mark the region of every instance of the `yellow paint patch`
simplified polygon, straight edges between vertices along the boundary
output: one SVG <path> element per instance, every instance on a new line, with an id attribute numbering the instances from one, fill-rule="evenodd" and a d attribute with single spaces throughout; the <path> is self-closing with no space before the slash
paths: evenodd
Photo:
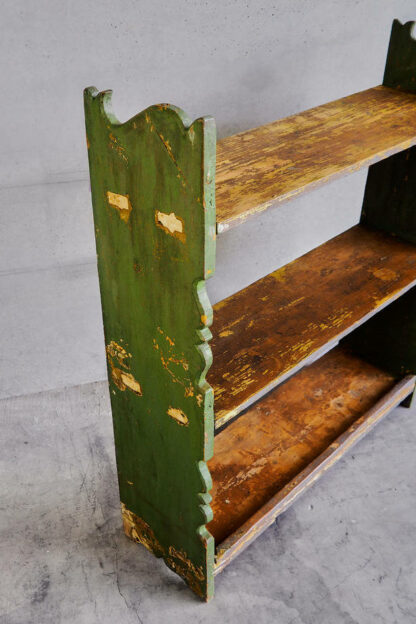
<path id="1" fill-rule="evenodd" d="M 182 410 L 176 408 L 170 407 L 169 408 L 166 413 L 180 424 L 180 425 L 187 426 L 189 423 L 188 417 L 186 415 Z"/>
<path id="2" fill-rule="evenodd" d="M 225 330 L 219 333 L 220 338 L 221 337 L 225 337 L 229 336 L 233 334 L 233 331 L 229 330 Z"/>
<path id="3" fill-rule="evenodd" d="M 112 379 L 116 386 L 122 391 L 128 389 L 137 395 L 142 397 L 142 392 L 140 384 L 134 377 L 131 373 L 127 373 L 116 367 L 112 367 Z"/>
<path id="4" fill-rule="evenodd" d="M 110 206 L 117 210 L 120 217 L 123 221 L 127 223 L 129 219 L 132 208 L 132 206 L 128 195 L 123 195 L 114 193 L 110 191 L 107 191 L 107 199 Z"/>
<path id="5" fill-rule="evenodd" d="M 137 395 L 142 397 L 142 392 L 140 384 L 131 373 L 123 369 L 129 369 L 129 362 L 124 361 L 133 356 L 122 347 L 114 341 L 111 341 L 106 347 L 107 359 L 111 368 L 111 376 L 112 380 L 119 390 L 124 391 L 128 389 Z"/>
<path id="6" fill-rule="evenodd" d="M 285 266 L 282 267 L 269 275 L 272 277 L 277 281 L 280 282 L 285 282 L 286 279 L 286 275 L 287 267 Z"/>
<path id="7" fill-rule="evenodd" d="M 377 278 L 383 281 L 392 281 L 398 278 L 398 276 L 396 272 L 390 269 L 386 268 L 381 268 L 373 271 L 373 275 Z"/>
<path id="8" fill-rule="evenodd" d="M 127 369 L 129 368 L 129 364 L 124 362 L 127 358 L 131 358 L 133 356 L 126 351 L 123 347 L 114 341 L 111 341 L 106 347 L 107 358 L 116 358 L 120 366 Z"/>
<path id="9" fill-rule="evenodd" d="M 176 237 L 184 243 L 186 239 L 184 228 L 184 220 L 178 217 L 172 212 L 169 214 L 163 213 L 157 210 L 155 214 L 155 219 L 156 225 L 162 229 L 167 233 L 172 236 Z"/>

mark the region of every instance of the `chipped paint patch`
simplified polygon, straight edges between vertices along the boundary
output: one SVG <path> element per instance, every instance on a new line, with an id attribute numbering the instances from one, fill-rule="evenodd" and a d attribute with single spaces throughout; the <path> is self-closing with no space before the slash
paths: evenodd
<path id="1" fill-rule="evenodd" d="M 128 160 L 125 149 L 119 142 L 117 138 L 110 132 L 109 136 L 110 142 L 109 144 L 112 149 L 116 151 L 119 156 L 128 164 Z"/>
<path id="2" fill-rule="evenodd" d="M 125 360 L 132 357 L 131 353 L 129 353 L 120 345 L 114 341 L 111 341 L 106 347 L 107 359 L 112 358 L 117 359 L 119 365 L 126 369 L 130 368 L 129 367 L 129 363 L 125 363 Z"/>
<path id="3" fill-rule="evenodd" d="M 157 330 L 160 335 L 164 340 L 161 341 L 156 338 L 153 339 L 153 346 L 156 351 L 158 351 L 163 368 L 169 373 L 175 383 L 178 383 L 184 387 L 184 397 L 194 396 L 193 384 L 189 375 L 189 364 L 183 353 L 175 349 L 175 341 L 170 338 L 159 326 Z"/>
<path id="4" fill-rule="evenodd" d="M 112 378 L 114 382 L 121 391 L 125 391 L 127 389 L 139 396 L 142 396 L 141 384 L 137 381 L 131 373 L 127 373 L 117 368 L 112 368 Z"/>
<path id="5" fill-rule="evenodd" d="M 127 360 L 132 357 L 123 347 L 114 341 L 111 341 L 106 347 L 107 359 L 111 369 L 111 376 L 112 380 L 119 390 L 124 391 L 127 389 L 131 391 L 138 396 L 142 396 L 141 385 L 130 372 L 127 372 L 131 366 Z"/>
<path id="6" fill-rule="evenodd" d="M 165 552 L 164 548 L 159 542 L 150 526 L 141 518 L 127 509 L 124 503 L 121 503 L 122 516 L 123 522 L 123 527 L 126 535 L 130 538 L 146 547 L 151 552 L 158 556 L 163 556 Z"/>
<path id="7" fill-rule="evenodd" d="M 192 590 L 200 596 L 205 597 L 204 589 L 205 575 L 202 567 L 195 565 L 189 560 L 185 551 L 179 550 L 173 546 L 169 546 L 167 554 L 165 549 L 157 539 L 154 532 L 147 522 L 126 508 L 125 504 L 121 503 L 123 526 L 125 534 L 134 541 L 141 544 L 148 550 L 158 557 L 164 557 L 166 564 L 186 581 Z"/>
<path id="8" fill-rule="evenodd" d="M 182 218 L 178 217 L 172 212 L 169 214 L 163 213 L 157 210 L 155 213 L 155 221 L 157 226 L 162 229 L 168 234 L 177 238 L 184 243 L 186 239 L 186 236 L 184 230 L 184 222 Z"/>
<path id="9" fill-rule="evenodd" d="M 117 210 L 121 220 L 127 223 L 129 219 L 132 208 L 132 206 L 128 195 L 123 195 L 107 191 L 107 199 L 110 206 Z"/>
<path id="10" fill-rule="evenodd" d="M 184 579 L 193 591 L 202 597 L 204 597 L 202 584 L 205 580 L 205 575 L 202 567 L 194 565 L 188 558 L 186 552 L 179 550 L 172 546 L 169 547 L 168 555 L 165 559 L 167 565 Z"/>
<path id="11" fill-rule="evenodd" d="M 167 409 L 167 414 L 175 420 L 181 425 L 186 426 L 189 424 L 189 420 L 185 413 L 182 410 L 177 408 L 169 407 L 168 411 Z"/>

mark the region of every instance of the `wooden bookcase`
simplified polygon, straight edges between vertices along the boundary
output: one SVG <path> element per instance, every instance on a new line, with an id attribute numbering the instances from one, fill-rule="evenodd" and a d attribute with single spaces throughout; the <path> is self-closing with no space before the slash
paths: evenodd
<path id="1" fill-rule="evenodd" d="M 416 43 L 411 34 L 412 24 L 394 21 L 382 85 L 217 142 L 214 119 L 206 116 L 191 123 L 181 110 L 169 105 L 152 106 L 123 124 L 111 113 L 111 92 L 85 91 L 85 110 L 97 252 L 123 522 L 126 534 L 160 557 L 207 601 L 213 594 L 213 578 L 354 443 L 398 403 L 409 402 L 415 387 L 416 351 Z M 369 168 L 360 224 L 212 307 L 204 283 L 214 273 L 216 236 L 274 205 L 364 166 Z"/>

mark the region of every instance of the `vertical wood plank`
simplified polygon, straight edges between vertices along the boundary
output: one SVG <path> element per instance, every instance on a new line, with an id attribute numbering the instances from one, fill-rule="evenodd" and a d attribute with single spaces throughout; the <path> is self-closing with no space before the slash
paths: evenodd
<path id="1" fill-rule="evenodd" d="M 416 245 L 416 148 L 412 147 L 373 165 L 369 168 L 362 210 L 361 221 L 366 225 L 388 232 Z M 377 315 L 352 334 L 347 340 L 354 349 L 374 363 L 383 366 L 393 374 L 416 373 L 416 292 L 414 287 L 410 292 Z M 384 86 L 416 94 L 416 41 L 413 37 L 414 22 L 401 23 L 395 19 L 392 28 L 383 81 Z"/>
<path id="2" fill-rule="evenodd" d="M 182 111 L 169 105 L 152 106 L 125 123 L 120 123 L 111 111 L 111 92 L 98 93 L 93 87 L 85 90 L 85 110 L 97 252 L 116 453 L 124 529 L 129 536 L 163 558 L 169 567 L 179 574 L 199 596 L 209 600 L 213 592 L 214 541 L 204 526 L 212 517 L 210 502 L 211 479 L 206 463 L 213 453 L 213 391 L 204 378 L 213 358 L 209 345 L 212 310 L 205 288 L 205 280 L 213 274 L 215 254 L 215 122 L 208 117 L 198 119 L 191 124 Z"/>
<path id="3" fill-rule="evenodd" d="M 363 203 L 361 221 L 366 224 L 399 236 L 416 244 L 416 147 L 411 147 L 369 167 Z M 394 20 L 392 28 L 383 81 L 383 85 L 400 90 L 416 93 L 416 41 L 412 36 L 413 21 L 402 25 L 398 20 Z"/>

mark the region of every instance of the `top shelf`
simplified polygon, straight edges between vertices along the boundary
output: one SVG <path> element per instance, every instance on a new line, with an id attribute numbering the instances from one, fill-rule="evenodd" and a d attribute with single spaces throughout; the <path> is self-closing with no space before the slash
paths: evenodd
<path id="1" fill-rule="evenodd" d="M 220 233 L 246 220 L 249 216 L 267 209 L 272 203 L 285 201 L 335 178 L 367 166 L 416 144 L 416 95 L 382 86 L 378 86 L 260 127 L 228 137 L 217 143 L 216 194 L 217 232 Z"/>

